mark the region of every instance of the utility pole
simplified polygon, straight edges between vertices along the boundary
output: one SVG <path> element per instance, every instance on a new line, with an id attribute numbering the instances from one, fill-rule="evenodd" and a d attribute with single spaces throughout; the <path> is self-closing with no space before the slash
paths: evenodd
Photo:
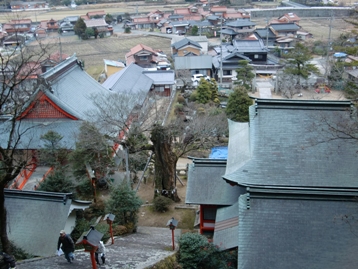
<path id="1" fill-rule="evenodd" d="M 222 83 L 223 69 L 222 62 L 223 58 L 222 41 L 222 30 L 223 18 L 223 14 L 221 14 L 221 23 L 220 28 L 221 26 L 220 31 L 220 88 L 222 88 Z"/>
<path id="2" fill-rule="evenodd" d="M 329 57 L 330 50 L 331 44 L 330 45 L 331 41 L 331 30 L 332 28 L 333 14 L 331 10 L 331 14 L 329 26 L 329 32 L 327 48 L 326 55 L 325 71 L 324 78 L 326 82 L 328 74 Z"/>
<path id="3" fill-rule="evenodd" d="M 60 62 L 62 62 L 62 46 L 61 41 L 59 36 L 59 47 L 60 51 L 59 49 L 60 53 L 59 58 Z"/>
<path id="4" fill-rule="evenodd" d="M 267 20 L 266 31 L 266 47 L 268 50 L 268 41 L 269 29 L 268 18 L 267 16 L 266 22 Z"/>

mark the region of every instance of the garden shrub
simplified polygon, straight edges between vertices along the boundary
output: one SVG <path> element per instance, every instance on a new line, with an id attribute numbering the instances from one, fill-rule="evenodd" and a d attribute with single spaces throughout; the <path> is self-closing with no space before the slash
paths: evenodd
<path id="1" fill-rule="evenodd" d="M 179 242 L 179 250 L 177 254 L 177 260 L 183 269 L 230 269 L 237 268 L 237 264 L 235 256 L 233 256 L 237 251 L 230 252 L 220 251 L 218 247 L 209 242 L 206 237 L 197 233 L 185 233 L 180 237 Z"/>
<path id="2" fill-rule="evenodd" d="M 181 95 L 180 94 L 177 98 L 177 102 L 180 104 L 185 104 L 185 98 Z"/>
<path id="3" fill-rule="evenodd" d="M 137 213 L 142 203 L 141 199 L 137 195 L 135 191 L 131 189 L 129 185 L 124 181 L 122 184 L 116 187 L 111 189 L 111 195 L 110 199 L 106 202 L 106 210 L 111 213 L 115 215 L 114 223 L 120 225 L 125 225 L 129 232 L 135 231 L 138 219 Z"/>
<path id="4" fill-rule="evenodd" d="M 174 201 L 166 197 L 162 196 L 157 196 L 153 201 L 153 206 L 155 211 L 160 212 L 164 212 L 168 211 L 170 205 Z"/>

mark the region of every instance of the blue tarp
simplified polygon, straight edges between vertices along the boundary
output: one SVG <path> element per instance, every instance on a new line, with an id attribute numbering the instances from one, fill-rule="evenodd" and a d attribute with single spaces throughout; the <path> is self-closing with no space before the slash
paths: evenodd
<path id="1" fill-rule="evenodd" d="M 215 147 L 211 149 L 211 152 L 209 156 L 210 159 L 227 159 L 228 153 L 228 148 L 227 146 L 224 146 L 220 147 Z"/>
<path id="2" fill-rule="evenodd" d="M 342 52 L 337 52 L 336 54 L 335 52 L 333 56 L 338 58 L 342 58 L 347 56 L 347 54 Z"/>

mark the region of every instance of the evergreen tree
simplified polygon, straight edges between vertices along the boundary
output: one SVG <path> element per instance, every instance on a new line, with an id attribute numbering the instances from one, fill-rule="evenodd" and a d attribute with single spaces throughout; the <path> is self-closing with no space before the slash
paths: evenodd
<path id="1" fill-rule="evenodd" d="M 286 66 L 284 70 L 285 73 L 288 74 L 294 75 L 307 79 L 311 72 L 314 73 L 319 73 L 319 72 L 318 68 L 313 64 L 308 63 L 314 57 L 312 57 L 308 47 L 303 44 L 299 43 L 297 43 L 294 49 L 289 52 L 289 53 L 284 56 L 287 60 Z M 299 80 L 297 80 L 297 83 L 299 83 Z"/>
<path id="2" fill-rule="evenodd" d="M 229 119 L 239 122 L 248 122 L 249 120 L 249 108 L 253 103 L 252 99 L 248 96 L 247 90 L 244 87 L 241 86 L 234 88 L 233 94 L 232 92 L 229 97 L 228 102 L 226 109 L 226 113 Z"/>
<path id="3" fill-rule="evenodd" d="M 111 24 L 113 21 L 114 20 L 112 15 L 108 13 L 107 15 L 106 13 L 105 20 L 107 24 Z"/>
<path id="4" fill-rule="evenodd" d="M 203 78 L 201 78 L 199 84 L 197 88 L 197 94 L 196 101 L 203 104 L 207 103 L 211 100 L 212 96 L 212 94 L 210 82 L 207 81 Z"/>
<path id="5" fill-rule="evenodd" d="M 41 140 L 44 141 L 44 148 L 40 150 L 39 151 L 40 163 L 47 165 L 54 166 L 62 164 L 67 160 L 68 151 L 66 149 L 62 148 L 61 141 L 63 137 L 59 134 L 58 133 L 53 131 L 50 131 L 40 137 Z"/>
<path id="6" fill-rule="evenodd" d="M 237 75 L 236 74 L 237 82 L 234 83 L 237 84 L 244 86 L 247 90 L 250 90 L 252 81 L 254 79 L 255 75 L 253 71 L 254 71 L 254 68 L 250 65 L 248 60 L 240 60 L 239 63 L 239 67 L 236 71 Z"/>
<path id="7" fill-rule="evenodd" d="M 79 18 L 76 23 L 74 27 L 74 31 L 77 36 L 82 37 L 85 32 L 87 27 L 83 19 L 81 18 Z"/>
<path id="8" fill-rule="evenodd" d="M 197 36 L 198 34 L 198 30 L 199 32 L 198 26 L 194 25 L 191 29 L 191 35 L 193 36 Z"/>
<path id="9" fill-rule="evenodd" d="M 41 183 L 37 189 L 39 191 L 55 192 L 66 193 L 71 193 L 75 191 L 75 186 L 71 179 L 65 174 L 65 168 L 61 169 L 56 170 L 51 174 Z"/>
<path id="10" fill-rule="evenodd" d="M 107 212 L 110 212 L 116 216 L 114 222 L 117 224 L 126 226 L 129 231 L 134 231 L 136 227 L 137 223 L 137 213 L 139 209 L 142 204 L 142 202 L 138 196 L 137 196 L 135 191 L 131 189 L 127 183 L 122 183 L 122 184 L 111 190 L 111 196 L 106 205 Z"/>
<path id="11" fill-rule="evenodd" d="M 220 102 L 218 94 L 218 86 L 216 80 L 212 78 L 210 82 L 211 97 L 211 101 L 212 101 L 217 104 L 221 103 Z"/>

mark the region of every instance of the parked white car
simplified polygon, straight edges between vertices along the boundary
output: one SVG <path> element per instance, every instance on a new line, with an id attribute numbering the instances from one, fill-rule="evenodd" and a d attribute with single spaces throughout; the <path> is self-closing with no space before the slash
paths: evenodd
<path id="1" fill-rule="evenodd" d="M 201 78 L 203 78 L 207 80 L 208 81 L 210 81 L 210 77 L 209 76 L 205 76 L 202 74 L 193 74 L 191 78 L 192 82 L 199 82 Z"/>

